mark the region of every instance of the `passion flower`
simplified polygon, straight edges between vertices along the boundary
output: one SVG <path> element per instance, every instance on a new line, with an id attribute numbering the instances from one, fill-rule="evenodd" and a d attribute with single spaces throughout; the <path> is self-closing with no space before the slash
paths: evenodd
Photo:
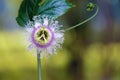
<path id="1" fill-rule="evenodd" d="M 59 25 L 58 21 L 57 21 L 53 18 L 49 16 L 45 16 L 46 15 L 42 16 L 36 16 L 34 17 L 32 23 L 30 20 L 26 26 L 27 33 L 28 32 L 29 32 L 29 36 L 30 42 L 31 43 L 28 48 L 30 50 L 34 48 L 38 48 L 37 49 L 41 54 L 43 56 L 47 54 L 52 54 L 56 53 L 56 50 L 60 48 L 61 48 L 61 44 L 63 43 L 64 39 L 64 30 L 61 29 L 62 25 Z"/>

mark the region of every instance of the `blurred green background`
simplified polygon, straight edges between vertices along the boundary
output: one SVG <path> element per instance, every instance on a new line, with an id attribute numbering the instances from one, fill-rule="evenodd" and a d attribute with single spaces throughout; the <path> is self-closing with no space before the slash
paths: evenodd
<path id="1" fill-rule="evenodd" d="M 65 28 L 72 26 L 86 19 L 94 14 L 95 10 L 92 12 L 88 12 L 86 11 L 86 7 L 87 3 L 92 1 L 93 2 L 99 5 L 100 9 L 98 15 L 92 20 L 83 25 L 65 33 L 65 41 L 63 45 L 63 49 L 58 51 L 58 54 L 52 56 L 46 57 L 43 58 L 41 62 L 42 62 L 42 80 L 120 80 L 120 35 L 119 37 L 120 31 L 120 1 L 118 0 L 68 0 L 76 5 L 76 7 L 71 9 L 71 10 L 60 18 L 59 17 L 60 24 L 63 24 Z M 0 80 L 37 80 L 37 63 L 36 56 L 35 56 L 30 52 L 26 50 L 28 43 L 25 47 L 24 42 L 24 37 L 26 37 L 22 35 L 24 31 L 24 29 L 20 28 L 17 24 L 15 20 L 16 16 L 17 16 L 19 7 L 22 0 L 0 0 Z"/>

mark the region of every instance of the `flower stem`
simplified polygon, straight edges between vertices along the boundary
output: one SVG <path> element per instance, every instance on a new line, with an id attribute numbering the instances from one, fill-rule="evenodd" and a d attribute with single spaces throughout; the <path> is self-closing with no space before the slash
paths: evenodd
<path id="1" fill-rule="evenodd" d="M 41 62 L 40 57 L 40 53 L 37 49 L 37 58 L 38 70 L 38 80 L 42 80 L 41 73 Z"/>
<path id="2" fill-rule="evenodd" d="M 82 22 L 81 22 L 76 25 L 69 28 L 65 29 L 65 31 L 68 31 L 77 27 L 89 21 L 94 18 L 97 14 L 99 10 L 99 7 L 96 5 L 95 4 L 96 8 L 97 8 L 95 13 L 94 14 L 94 15 L 87 19 Z"/>

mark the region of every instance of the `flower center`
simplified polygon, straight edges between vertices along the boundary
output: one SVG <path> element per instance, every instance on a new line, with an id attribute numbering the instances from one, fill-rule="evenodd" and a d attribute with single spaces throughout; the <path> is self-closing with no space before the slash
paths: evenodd
<path id="1" fill-rule="evenodd" d="M 35 38 L 36 42 L 42 45 L 46 45 L 47 44 L 50 42 L 52 35 L 51 37 L 51 33 L 49 29 L 43 26 L 44 27 L 39 28 L 36 32 L 35 34 Z"/>

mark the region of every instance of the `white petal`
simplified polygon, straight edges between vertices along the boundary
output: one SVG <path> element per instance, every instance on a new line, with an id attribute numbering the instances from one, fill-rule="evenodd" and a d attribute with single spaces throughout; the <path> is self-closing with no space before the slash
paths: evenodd
<path id="1" fill-rule="evenodd" d="M 33 28 L 25 28 L 27 32 L 31 33 L 33 30 Z"/>
<path id="2" fill-rule="evenodd" d="M 35 22 L 35 28 L 39 27 L 37 26 L 41 26 L 43 25 L 38 22 Z"/>
<path id="3" fill-rule="evenodd" d="M 47 49 L 50 54 L 53 54 L 53 50 L 52 47 L 48 47 Z"/>
<path id="4" fill-rule="evenodd" d="M 55 36 L 55 38 L 63 38 L 63 33 L 56 33 Z"/>
<path id="5" fill-rule="evenodd" d="M 35 46 L 32 44 L 31 43 L 28 47 L 28 49 L 29 51 L 33 49 Z"/>
<path id="6" fill-rule="evenodd" d="M 41 53 L 42 51 L 42 49 L 41 48 L 37 48 L 38 52 Z"/>
<path id="7" fill-rule="evenodd" d="M 48 26 L 48 19 L 46 18 L 45 17 L 43 25 Z"/>

